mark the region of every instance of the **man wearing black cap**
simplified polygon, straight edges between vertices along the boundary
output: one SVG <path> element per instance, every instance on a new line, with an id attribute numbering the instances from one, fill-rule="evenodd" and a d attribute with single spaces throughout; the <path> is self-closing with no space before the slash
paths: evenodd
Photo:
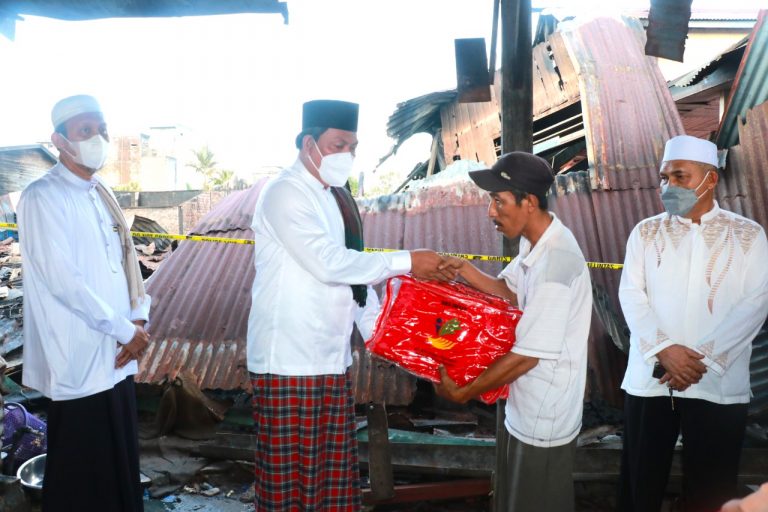
<path id="1" fill-rule="evenodd" d="M 501 157 L 491 169 L 469 172 L 471 179 L 491 195 L 489 215 L 499 231 L 509 238 L 521 236 L 519 254 L 497 277 L 483 273 L 468 261 L 454 258 L 443 265 L 455 268 L 460 276 L 477 289 L 506 298 L 519 306 L 523 313 L 515 333 L 516 341 L 510 353 L 498 359 L 473 382 L 459 388 L 442 369 L 442 382 L 436 386 L 437 393 L 445 398 L 462 403 L 499 386 L 509 383 L 509 397 L 506 405 L 507 455 L 512 480 L 498 483 L 497 493 L 503 493 L 509 511 L 565 512 L 574 509 L 573 454 L 581 423 L 587 364 L 587 342 L 591 318 L 592 300 L 591 282 L 584 257 L 573 235 L 554 214 L 547 211 L 547 194 L 553 182 L 553 172 L 546 160 L 528 153 L 512 152 Z"/>
<path id="2" fill-rule="evenodd" d="M 256 275 L 252 291 L 252 307 L 248 322 L 247 358 L 254 391 L 253 402 L 256 437 L 255 510 L 286 511 L 291 510 L 356 511 L 362 507 L 355 431 L 354 402 L 347 370 L 352 363 L 350 339 L 355 322 L 364 338 L 368 338 L 379 309 L 378 297 L 369 285 L 409 272 L 421 278 L 450 279 L 456 275 L 452 269 L 437 270 L 443 259 L 432 251 L 421 250 L 371 254 L 363 252 L 362 223 L 354 200 L 344 187 L 351 172 L 357 141 L 358 104 L 340 101 L 321 100 L 304 103 L 302 130 L 295 141 L 300 153 L 296 162 L 264 187 L 256 205 L 253 221 Z"/>

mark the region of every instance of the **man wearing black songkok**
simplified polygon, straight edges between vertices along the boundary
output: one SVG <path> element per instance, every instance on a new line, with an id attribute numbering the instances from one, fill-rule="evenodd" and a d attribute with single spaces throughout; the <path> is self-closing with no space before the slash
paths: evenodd
<path id="1" fill-rule="evenodd" d="M 348 370 L 352 362 L 350 339 L 355 322 L 364 337 L 368 338 L 379 309 L 379 300 L 370 285 L 407 272 L 423 278 L 453 278 L 453 270 L 438 271 L 442 258 L 432 251 L 421 250 L 374 254 L 362 252 L 362 226 L 355 202 L 344 187 L 350 175 L 357 143 L 358 104 L 343 101 L 319 100 L 304 103 L 302 130 L 296 139 L 299 159 L 263 188 L 256 206 L 253 221 L 256 275 L 252 292 L 252 307 L 248 323 L 247 358 L 254 391 L 253 401 L 256 442 L 255 510 L 360 511 L 361 501 L 353 398 Z"/>

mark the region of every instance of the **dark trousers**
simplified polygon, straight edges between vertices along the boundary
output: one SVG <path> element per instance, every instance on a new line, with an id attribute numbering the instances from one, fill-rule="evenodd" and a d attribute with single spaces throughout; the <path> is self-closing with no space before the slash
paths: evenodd
<path id="1" fill-rule="evenodd" d="M 721 405 L 703 400 L 674 398 L 674 411 L 669 397 L 642 398 L 626 394 L 622 462 L 620 482 L 619 512 L 656 512 L 660 510 L 666 489 L 675 445 L 681 431 L 683 439 L 682 462 L 683 477 L 682 488 L 682 506 L 684 511 L 697 512 L 717 511 L 723 503 L 736 496 L 738 469 L 745 429 L 748 404 Z"/>
<path id="2" fill-rule="evenodd" d="M 113 388 L 84 398 L 61 401 L 52 401 L 49 406 L 47 430 L 48 436 L 48 449 L 42 495 L 42 512 L 141 512 L 143 508 L 142 490 L 140 485 L 136 398 L 133 377 L 128 377 Z"/>

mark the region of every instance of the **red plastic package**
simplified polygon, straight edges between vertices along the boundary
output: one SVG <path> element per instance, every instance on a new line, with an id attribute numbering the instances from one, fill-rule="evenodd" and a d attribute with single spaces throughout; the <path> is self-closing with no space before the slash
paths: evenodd
<path id="1" fill-rule="evenodd" d="M 440 381 L 439 366 L 444 365 L 449 376 L 461 386 L 475 379 L 496 359 L 509 352 L 515 342 L 515 328 L 523 312 L 501 298 L 480 292 L 463 284 L 420 280 L 406 275 L 389 279 L 386 285 L 381 314 L 377 320 L 373 336 L 365 344 L 370 352 L 397 365 L 416 376 L 436 382 Z M 482 393 L 479 399 L 488 404 L 507 397 L 508 386 Z"/>

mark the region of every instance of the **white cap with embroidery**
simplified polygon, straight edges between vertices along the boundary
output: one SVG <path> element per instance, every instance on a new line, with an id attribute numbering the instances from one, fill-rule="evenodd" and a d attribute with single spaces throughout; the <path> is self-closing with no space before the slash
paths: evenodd
<path id="1" fill-rule="evenodd" d="M 688 135 L 681 135 L 672 138 L 667 141 L 662 162 L 673 160 L 685 160 L 698 162 L 708 164 L 717 167 L 719 166 L 717 146 L 713 143 L 709 141 Z"/>

